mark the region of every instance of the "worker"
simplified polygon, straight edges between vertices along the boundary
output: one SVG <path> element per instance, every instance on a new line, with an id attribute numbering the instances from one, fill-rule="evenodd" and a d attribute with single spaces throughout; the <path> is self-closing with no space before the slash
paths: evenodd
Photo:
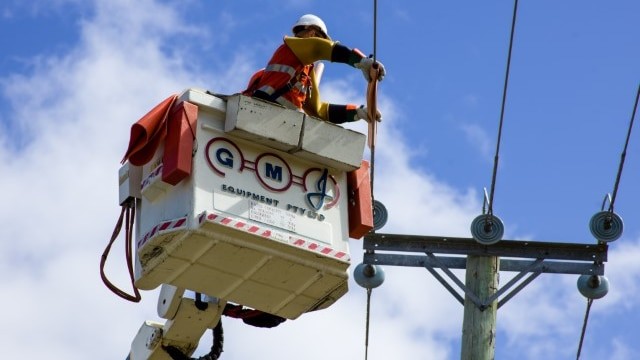
<path id="1" fill-rule="evenodd" d="M 316 61 L 325 60 L 348 64 L 362 71 L 366 80 L 370 81 L 370 69 L 374 64 L 374 60 L 366 56 L 357 49 L 351 49 L 330 38 L 325 23 L 317 15 L 307 14 L 300 17 L 291 29 L 295 37 L 284 36 L 284 42 L 275 52 L 265 68 L 255 73 L 250 80 L 247 88 L 243 94 L 283 105 L 288 108 L 295 109 L 330 122 L 338 124 L 355 121 L 362 119 L 368 120 L 366 107 L 349 104 L 345 105 L 331 104 L 321 101 L 318 85 L 319 81 L 318 75 L 314 69 Z M 385 75 L 385 67 L 380 63 L 376 61 L 379 71 L 378 80 L 382 80 Z M 381 114 L 377 111 L 376 120 L 381 121 Z"/>

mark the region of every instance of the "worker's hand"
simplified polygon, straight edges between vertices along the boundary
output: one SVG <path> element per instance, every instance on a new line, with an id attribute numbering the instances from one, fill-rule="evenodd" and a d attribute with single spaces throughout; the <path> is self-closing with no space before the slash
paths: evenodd
<path id="1" fill-rule="evenodd" d="M 368 110 L 366 106 L 362 105 L 356 109 L 356 112 L 355 121 L 362 119 L 368 122 L 369 121 L 368 116 Z M 382 118 L 382 116 L 379 110 L 376 110 L 376 119 L 379 123 L 380 122 Z"/>
<path id="2" fill-rule="evenodd" d="M 365 78 L 368 82 L 371 81 L 370 73 L 370 69 L 374 63 L 373 58 L 369 57 L 365 57 L 360 60 L 360 62 L 356 63 L 354 66 L 362 71 Z M 381 82 L 386 74 L 386 71 L 384 65 L 377 61 L 375 63 L 379 70 L 378 80 Z"/>

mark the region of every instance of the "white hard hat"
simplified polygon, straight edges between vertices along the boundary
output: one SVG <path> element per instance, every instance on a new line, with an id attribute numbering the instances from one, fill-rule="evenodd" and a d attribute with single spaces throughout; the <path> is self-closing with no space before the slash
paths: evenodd
<path id="1" fill-rule="evenodd" d="M 306 14 L 301 16 L 293 26 L 291 30 L 295 33 L 295 29 L 300 26 L 316 26 L 322 31 L 326 38 L 330 38 L 328 34 L 327 28 L 323 20 L 317 16 L 312 14 Z"/>

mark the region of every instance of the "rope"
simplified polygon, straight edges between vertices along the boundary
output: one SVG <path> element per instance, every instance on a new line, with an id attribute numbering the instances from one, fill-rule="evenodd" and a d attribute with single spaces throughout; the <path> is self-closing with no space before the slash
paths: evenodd
<path id="1" fill-rule="evenodd" d="M 114 229 L 110 240 L 101 257 L 100 266 L 100 273 L 103 283 L 113 292 L 118 296 L 126 300 L 134 302 L 138 302 L 141 300 L 141 296 L 134 283 L 133 265 L 132 256 L 132 246 L 133 228 L 135 217 L 135 200 L 133 199 L 124 203 L 118 220 Z M 134 291 L 134 295 L 129 294 L 115 286 L 111 281 L 109 281 L 104 271 L 104 269 L 111 247 L 118 236 L 122 228 L 123 218 L 126 219 L 125 226 L 125 258 L 132 287 Z"/>
<path id="2" fill-rule="evenodd" d="M 499 154 L 502 132 L 506 99 L 510 69 L 511 57 L 516 23 L 518 0 L 515 0 L 511 28 L 509 47 L 503 91 L 501 110 L 499 125 L 497 142 L 493 168 L 490 195 L 488 206 L 488 213 L 489 221 L 493 214 L 493 203 L 495 188 L 499 158 Z"/>
<path id="3" fill-rule="evenodd" d="M 614 208 L 614 204 L 616 197 L 623 168 L 626 156 L 627 149 L 629 142 L 633 125 L 636 112 L 638 106 L 638 102 L 640 97 L 640 84 L 639 84 L 632 113 L 631 118 L 629 125 L 626 139 L 623 151 L 621 155 L 617 176 L 615 182 L 613 193 L 610 203 L 609 212 L 613 212 Z"/>
<path id="4" fill-rule="evenodd" d="M 576 360 L 579 360 L 581 353 L 582 348 L 587 326 L 589 316 L 591 307 L 593 302 L 593 299 L 588 299 L 585 314 L 584 320 L 579 343 Z"/>

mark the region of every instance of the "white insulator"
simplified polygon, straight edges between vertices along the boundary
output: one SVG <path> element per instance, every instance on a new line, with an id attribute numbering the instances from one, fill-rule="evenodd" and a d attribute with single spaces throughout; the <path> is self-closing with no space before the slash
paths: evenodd
<path id="1" fill-rule="evenodd" d="M 592 235 L 598 240 L 604 242 L 609 242 L 617 240 L 622 234 L 624 225 L 622 218 L 612 211 L 602 211 L 595 214 L 591 219 L 589 225 Z"/>
<path id="2" fill-rule="evenodd" d="M 582 275 L 578 278 L 577 285 L 578 289 L 582 295 L 589 299 L 599 299 L 603 297 L 608 294 L 609 288 L 609 283 L 608 279 L 604 276 L 592 275 Z"/>
<path id="3" fill-rule="evenodd" d="M 470 230 L 473 238 L 478 242 L 484 245 L 491 245 L 500 241 L 504 234 L 504 224 L 496 215 L 487 215 L 483 214 L 476 217 L 472 222 Z"/>
<path id="4" fill-rule="evenodd" d="M 378 230 L 382 228 L 387 222 L 388 218 L 388 212 L 385 206 L 380 202 L 374 199 L 373 206 L 373 218 L 374 230 Z"/>
<path id="5" fill-rule="evenodd" d="M 380 266 L 368 264 L 360 263 L 354 270 L 354 279 L 358 285 L 364 288 L 369 289 L 375 288 L 379 286 L 383 283 L 385 279 L 385 275 L 384 271 Z"/>

